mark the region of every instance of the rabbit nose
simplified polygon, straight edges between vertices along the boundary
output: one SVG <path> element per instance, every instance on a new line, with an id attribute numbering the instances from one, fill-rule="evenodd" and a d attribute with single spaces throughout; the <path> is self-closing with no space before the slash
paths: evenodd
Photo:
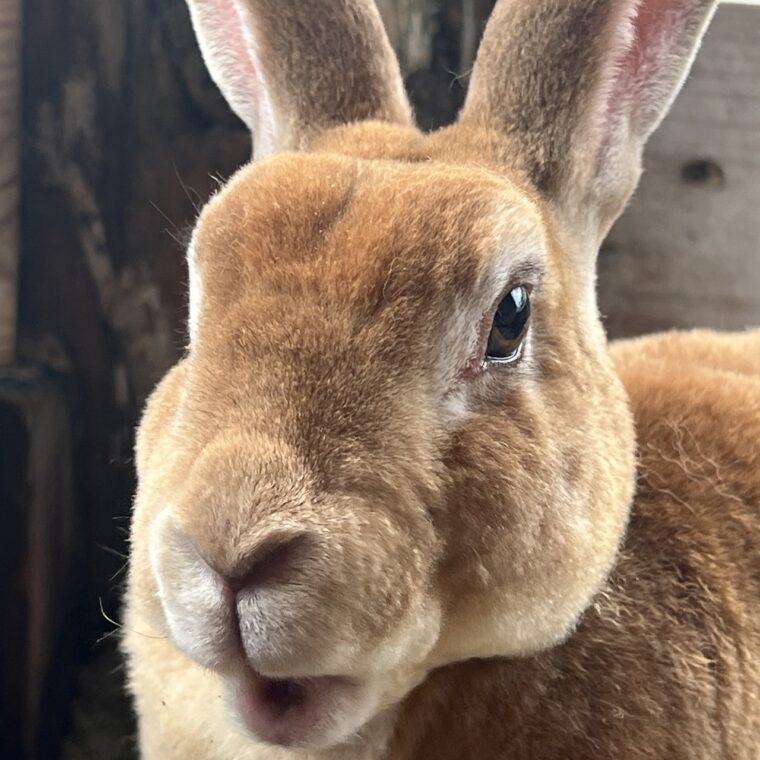
<path id="1" fill-rule="evenodd" d="M 302 570 L 304 566 L 315 553 L 316 544 L 306 533 L 301 533 L 294 535 L 277 537 L 266 540 L 248 559 L 242 572 L 222 577 L 229 594 L 236 598 L 243 594 L 254 594 L 267 588 L 285 585 Z"/>
<path id="2" fill-rule="evenodd" d="M 186 655 L 204 667 L 217 668 L 238 660 L 241 648 L 251 664 L 272 671 L 291 671 L 299 666 L 301 657 L 308 647 L 302 632 L 316 616 L 325 585 L 329 585 L 339 553 L 319 529 L 305 527 L 259 526 L 256 532 L 235 540 L 229 534 L 211 542 L 190 534 L 166 509 L 157 519 L 151 536 L 150 560 L 170 639 Z"/>
<path id="3" fill-rule="evenodd" d="M 325 588 L 330 586 L 334 557 L 319 535 L 304 531 L 297 534 L 269 536 L 249 554 L 241 572 L 223 577 L 226 599 L 233 613 L 233 622 L 238 640 L 249 666 L 258 673 L 274 678 L 285 678 L 303 670 L 304 660 L 315 657 L 310 639 L 303 632 L 318 615 L 323 603 Z"/>

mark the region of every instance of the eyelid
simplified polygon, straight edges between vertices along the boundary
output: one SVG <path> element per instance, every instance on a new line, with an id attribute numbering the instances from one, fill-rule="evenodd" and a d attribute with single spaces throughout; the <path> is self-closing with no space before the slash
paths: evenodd
<path id="1" fill-rule="evenodd" d="M 508 292 L 508 290 L 521 285 L 532 288 L 539 287 L 544 277 L 544 269 L 542 265 L 532 262 L 524 262 L 519 264 L 510 272 L 509 283 L 503 292 Z"/>

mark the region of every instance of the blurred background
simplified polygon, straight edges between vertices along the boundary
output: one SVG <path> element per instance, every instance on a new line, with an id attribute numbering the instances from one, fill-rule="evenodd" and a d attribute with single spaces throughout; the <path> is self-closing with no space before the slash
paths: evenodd
<path id="1" fill-rule="evenodd" d="M 134 758 L 133 723 L 116 646 L 134 475 L 132 457 L 134 430 L 147 394 L 185 346 L 186 281 L 183 245 L 200 205 L 250 154 L 250 139 L 210 81 L 200 59 L 183 0 L 0 0 L 0 616 L 0 758 Z M 600 304 L 611 337 L 619 337 L 675 327 L 739 328 L 760 324 L 760 11 L 756 3 L 723 3 L 684 90 L 647 152 L 645 177 L 633 202 L 604 245 L 600 256 Z M 461 105 L 477 44 L 493 0 L 382 0 L 378 3 L 400 58 L 420 126 L 430 129 L 450 121 Z"/>

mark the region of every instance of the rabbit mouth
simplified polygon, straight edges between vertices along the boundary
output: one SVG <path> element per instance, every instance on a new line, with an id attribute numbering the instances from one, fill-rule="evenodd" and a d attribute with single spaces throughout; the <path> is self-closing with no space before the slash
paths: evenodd
<path id="1" fill-rule="evenodd" d="M 314 748 L 326 734 L 332 734 L 341 722 L 341 716 L 350 706 L 358 686 L 347 678 L 335 676 L 325 676 L 306 678 L 269 678 L 251 669 L 244 676 L 236 678 L 231 691 L 233 710 L 247 731 L 263 742 L 281 746 Z"/>

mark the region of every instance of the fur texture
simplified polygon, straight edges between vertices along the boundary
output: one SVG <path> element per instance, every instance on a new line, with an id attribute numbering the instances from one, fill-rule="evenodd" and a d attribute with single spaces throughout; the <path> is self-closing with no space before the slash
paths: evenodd
<path id="1" fill-rule="evenodd" d="M 710 760 L 725 758 L 749 760 L 759 755 L 760 716 L 755 695 L 760 676 L 760 625 L 758 621 L 760 533 L 758 526 L 760 451 L 760 332 L 729 336 L 702 331 L 626 341 L 612 347 L 612 353 L 631 398 L 639 441 L 637 493 L 627 534 L 616 568 L 568 642 L 536 657 L 519 660 L 479 660 L 438 670 L 409 698 L 390 758 L 485 758 L 533 759 L 598 758 Z"/>
<path id="2" fill-rule="evenodd" d="M 379 14 L 372 0 L 306 0 L 284 3 L 274 0 L 187 0 L 200 45 L 212 76 L 235 111 L 255 135 L 255 158 L 262 158 L 278 149 L 299 148 L 308 137 L 332 126 L 365 119 L 380 119 L 386 122 L 411 124 L 411 113 L 401 82 L 398 63 L 383 29 Z"/>
<path id="3" fill-rule="evenodd" d="M 760 750 L 760 615 L 760 453 L 760 335 L 672 334 L 607 347 L 594 300 L 593 263 L 601 233 L 618 212 L 638 176 L 641 146 L 680 84 L 712 7 L 702 2 L 501 2 L 489 26 L 461 122 L 428 136 L 407 125 L 397 70 L 370 4 L 340 2 L 334 29 L 356 28 L 355 79 L 339 57 L 315 73 L 303 62 L 323 60 L 343 44 L 315 14 L 317 3 L 244 2 L 191 1 L 204 53 L 224 92 L 286 149 L 240 170 L 201 213 L 191 245 L 191 339 L 187 356 L 163 379 L 150 400 L 138 432 L 136 494 L 124 641 L 140 723 L 140 746 L 146 760 L 513 758 L 755 758 Z M 507 366 L 482 366 L 484 344 L 498 300 L 519 284 L 529 291 L 532 313 L 519 360 Z M 234 58 L 264 73 L 243 96 Z M 609 100 L 622 75 L 637 79 L 623 108 Z M 520 45 L 521 55 L 508 88 L 498 83 Z M 243 42 L 218 50 L 230 24 Z M 339 112 L 326 91 L 342 87 Z M 652 35 L 648 19 L 669 19 Z M 554 73 L 561 64 L 563 86 L 555 90 Z"/>

